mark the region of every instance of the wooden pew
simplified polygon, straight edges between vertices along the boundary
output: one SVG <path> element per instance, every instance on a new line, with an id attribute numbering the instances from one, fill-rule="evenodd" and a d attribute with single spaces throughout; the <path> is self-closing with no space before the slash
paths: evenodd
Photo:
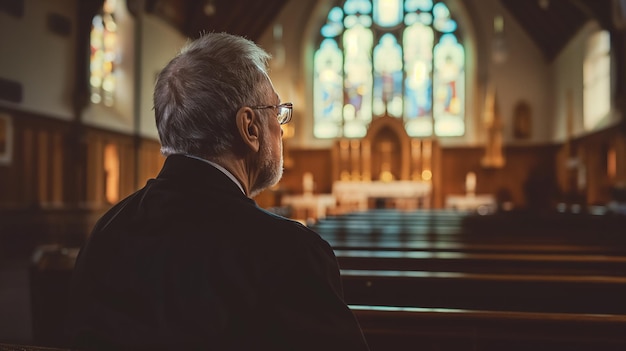
<path id="1" fill-rule="evenodd" d="M 620 246 L 622 252 L 626 251 L 626 238 L 611 238 L 612 234 L 599 231 L 577 232 L 566 228 L 554 229 L 549 232 L 542 230 L 530 231 L 523 233 L 509 227 L 503 227 L 498 230 L 484 231 L 469 231 L 458 227 L 424 223 L 389 223 L 379 224 L 365 220 L 346 222 L 342 221 L 322 222 L 312 225 L 312 228 L 328 241 L 360 241 L 383 242 L 395 241 L 400 242 L 425 241 L 475 243 L 483 243 L 504 244 L 508 243 L 531 244 L 568 244 L 589 245 Z"/>
<path id="2" fill-rule="evenodd" d="M 371 250 L 335 250 L 340 268 L 346 270 L 385 270 L 480 273 L 519 274 L 583 275 L 622 276 L 626 276 L 626 257 L 614 255 L 584 254 L 524 253 L 476 252 L 442 251 L 437 252 L 417 251 Z"/>
<path id="3" fill-rule="evenodd" d="M 624 256 L 626 252 L 624 248 L 615 246 L 595 245 L 559 244 L 547 244 L 541 245 L 513 243 L 504 244 L 492 243 L 480 243 L 446 242 L 425 240 L 403 241 L 391 240 L 385 241 L 365 239 L 347 240 L 326 240 L 336 250 L 392 251 L 406 252 L 410 251 L 433 252 L 487 253 L 515 254 L 532 253 L 555 254 L 576 254 Z"/>
<path id="4" fill-rule="evenodd" d="M 544 229 L 530 230 L 522 233 L 517 229 L 504 226 L 498 230 L 492 229 L 483 231 L 477 230 L 469 231 L 458 225 L 441 224 L 436 221 L 425 219 L 417 223 L 405 220 L 406 214 L 387 222 L 380 223 L 362 214 L 358 216 L 329 218 L 312 226 L 333 248 L 343 250 L 402 250 L 445 251 L 484 252 L 519 253 L 523 252 L 604 254 L 611 255 L 626 255 L 626 234 L 617 239 L 610 229 L 607 233 L 584 230 L 576 231 L 569 227 L 565 227 L 548 232 Z"/>
<path id="5" fill-rule="evenodd" d="M 350 305 L 362 328 L 372 350 L 400 351 L 407 350 L 441 351 L 464 350 L 499 351 L 503 350 L 512 351 L 522 350 L 579 351 L 588 350 L 619 351 L 626 350 L 626 315 L 601 315 L 597 314 L 493 311 L 440 308 L 435 309 L 385 306 Z"/>
<path id="6" fill-rule="evenodd" d="M 21 344 L 4 343 L 0 342 L 0 351 L 71 351 L 70 349 L 64 348 L 55 348 L 35 345 Z"/>
<path id="7" fill-rule="evenodd" d="M 393 306 L 472 309 L 510 311 L 575 313 L 626 314 L 626 276 L 581 276 L 468 273 L 444 272 L 364 270 L 342 270 L 341 274 L 346 302 L 350 304 Z"/>
<path id="8" fill-rule="evenodd" d="M 415 234 L 434 234 L 442 236 L 463 234 L 464 240 L 488 238 L 492 240 L 514 238 L 520 240 L 567 240 L 573 242 L 617 243 L 623 246 L 626 245 L 626 238 L 622 233 L 626 223 L 626 216 L 601 216 L 586 214 L 538 213 L 514 212 L 483 216 L 445 211 L 415 211 L 407 212 L 387 210 L 372 210 L 325 218 L 312 226 L 322 235 L 341 235 L 345 236 L 358 235 L 386 236 L 401 235 L 410 237 Z"/>

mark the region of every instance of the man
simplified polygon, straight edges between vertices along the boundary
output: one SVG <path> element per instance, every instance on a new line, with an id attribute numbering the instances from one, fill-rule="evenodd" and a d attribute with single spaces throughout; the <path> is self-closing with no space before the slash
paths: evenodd
<path id="1" fill-rule="evenodd" d="M 211 33 L 191 42 L 160 73 L 154 92 L 154 111 L 163 153 L 167 158 L 161 172 L 141 189 L 115 206 L 99 220 L 77 260 L 72 284 L 70 324 L 75 347 L 84 349 L 275 350 L 368 350 L 357 321 L 343 300 L 338 267 L 332 249 L 317 234 L 299 223 L 264 211 L 251 198 L 264 189 L 277 183 L 282 175 L 282 124 L 290 122 L 293 105 L 281 102 L 267 74 L 268 54 L 249 40 L 224 33 Z"/>

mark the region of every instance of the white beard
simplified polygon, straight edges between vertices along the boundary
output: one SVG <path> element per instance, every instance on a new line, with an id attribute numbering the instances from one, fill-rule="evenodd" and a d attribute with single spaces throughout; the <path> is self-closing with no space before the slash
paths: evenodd
<path id="1" fill-rule="evenodd" d="M 282 177 L 283 173 L 283 164 L 282 141 L 279 149 L 280 157 L 277 163 L 273 154 L 272 149 L 269 143 L 265 143 L 261 146 L 260 159 L 261 157 L 259 177 L 256 184 L 250 189 L 250 197 L 254 197 L 264 190 L 278 183 Z M 264 138 L 264 140 L 269 140 L 269 138 Z"/>

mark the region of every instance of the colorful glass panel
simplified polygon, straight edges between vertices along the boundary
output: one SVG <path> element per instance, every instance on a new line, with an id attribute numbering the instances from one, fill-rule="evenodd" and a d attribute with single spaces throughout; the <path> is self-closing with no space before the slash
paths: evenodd
<path id="1" fill-rule="evenodd" d="M 346 0 L 341 7 L 334 7 L 329 13 L 327 22 L 321 29 L 321 37 L 333 39 L 333 57 L 343 62 L 340 68 L 329 69 L 328 57 L 329 45 L 324 39 L 317 50 L 314 66 L 315 124 L 314 133 L 317 138 L 363 137 L 372 118 L 386 115 L 403 118 L 407 132 L 411 137 L 447 136 L 458 136 L 464 134 L 465 94 L 465 62 L 464 49 L 457 37 L 457 23 L 452 17 L 448 8 L 442 1 L 432 0 Z M 337 90 L 342 90 L 342 103 L 338 103 Z"/>
<path id="2" fill-rule="evenodd" d="M 114 96 L 116 84 L 115 75 L 116 62 L 118 61 L 118 41 L 117 24 L 115 21 L 114 15 L 116 4 L 116 0 L 106 0 L 100 13 L 93 18 L 90 36 L 90 77 L 91 101 L 96 104 L 101 103 L 107 106 L 112 106 L 114 102 Z"/>
<path id="3" fill-rule="evenodd" d="M 403 11 L 402 8 L 401 0 L 374 0 L 374 14 L 373 12 L 374 22 L 381 27 L 393 27 L 399 24 L 402 20 Z"/>
<path id="4" fill-rule="evenodd" d="M 458 42 L 455 36 L 451 34 L 446 34 L 441 37 L 439 42 L 434 49 L 434 96 L 433 100 L 434 112 L 434 130 L 436 135 L 441 136 L 460 136 L 464 134 L 464 94 L 465 60 L 463 47 Z"/>
<path id="5" fill-rule="evenodd" d="M 372 118 L 372 86 L 373 82 L 372 75 L 372 52 L 373 36 L 370 30 L 357 23 L 354 27 L 347 29 L 343 34 L 345 59 L 344 64 L 344 107 L 343 111 L 344 125 L 344 136 L 349 137 L 361 137 L 366 135 L 367 127 Z"/>
<path id="6" fill-rule="evenodd" d="M 382 115 L 386 113 L 395 117 L 401 117 L 403 109 L 402 106 L 403 99 L 402 92 L 402 85 L 403 73 L 402 50 L 395 37 L 391 33 L 386 33 L 381 38 L 374 50 L 374 90 L 373 113 L 376 115 Z"/>
<path id="7" fill-rule="evenodd" d="M 325 39 L 322 43 L 319 50 L 315 53 L 314 60 L 315 69 L 314 100 L 314 115 L 316 116 L 314 128 L 314 134 L 320 138 L 333 138 L 341 136 L 341 132 L 340 127 L 342 123 L 343 97 L 343 53 L 339 48 L 336 41 L 331 39 Z"/>
<path id="8" fill-rule="evenodd" d="M 404 53 L 405 85 L 405 102 L 404 106 L 405 126 L 408 134 L 413 137 L 424 137 L 432 135 L 432 58 L 434 38 L 434 33 L 431 27 L 419 23 L 415 23 L 405 29 L 403 41 Z"/>
<path id="9" fill-rule="evenodd" d="M 343 30 L 343 12 L 341 8 L 335 7 L 329 12 L 327 19 L 327 23 L 322 27 L 321 32 L 322 36 L 328 38 L 332 38 L 337 36 L 341 34 Z"/>

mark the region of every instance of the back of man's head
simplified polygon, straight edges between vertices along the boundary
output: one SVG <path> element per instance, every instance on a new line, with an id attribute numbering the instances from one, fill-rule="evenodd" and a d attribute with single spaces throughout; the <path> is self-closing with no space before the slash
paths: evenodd
<path id="1" fill-rule="evenodd" d="M 245 38 L 225 33 L 207 33 L 190 42 L 163 68 L 158 77 L 153 96 L 156 123 L 164 155 L 177 154 L 188 154 L 204 157 L 215 157 L 233 150 L 235 141 L 235 112 L 244 105 L 254 105 L 263 100 L 264 84 L 268 84 L 266 77 L 270 55 L 251 41 Z"/>

